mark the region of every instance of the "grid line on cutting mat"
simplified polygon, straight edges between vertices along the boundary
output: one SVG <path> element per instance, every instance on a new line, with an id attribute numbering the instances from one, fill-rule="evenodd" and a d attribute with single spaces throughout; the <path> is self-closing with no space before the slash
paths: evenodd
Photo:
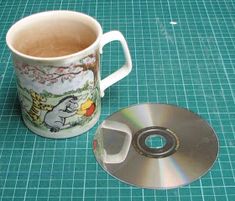
<path id="1" fill-rule="evenodd" d="M 0 36 L 0 150 L 0 200 L 128 200 L 176 200 L 180 201 L 215 200 L 222 200 L 231 201 L 235 199 L 235 140 L 235 54 L 234 49 L 235 29 L 234 11 L 235 5 L 232 0 L 221 1 L 191 0 L 155 1 L 151 0 L 139 1 L 109 1 L 101 0 L 96 1 L 60 0 L 19 1 L 1 0 L 0 5 L 0 25 L 1 29 Z M 96 18 L 101 24 L 105 32 L 115 29 L 120 30 L 126 38 L 130 49 L 133 61 L 133 70 L 129 76 L 108 89 L 102 101 L 102 113 L 98 124 L 84 135 L 66 140 L 51 140 L 39 137 L 31 133 L 24 125 L 21 119 L 19 104 L 17 97 L 13 67 L 9 51 L 5 43 L 5 35 L 11 24 L 23 17 L 39 11 L 65 9 L 84 12 Z M 218 158 L 211 171 L 200 179 L 186 186 L 169 190 L 154 190 L 140 189 L 120 182 L 109 175 L 96 163 L 92 150 L 92 140 L 97 127 L 107 116 L 124 107 L 141 102 L 155 102 L 172 104 L 187 108 L 197 113 L 210 123 L 216 132 L 220 143 L 220 150 Z M 122 65 L 124 60 L 120 44 L 114 43 L 105 47 L 102 57 L 102 77 L 106 76 Z"/>

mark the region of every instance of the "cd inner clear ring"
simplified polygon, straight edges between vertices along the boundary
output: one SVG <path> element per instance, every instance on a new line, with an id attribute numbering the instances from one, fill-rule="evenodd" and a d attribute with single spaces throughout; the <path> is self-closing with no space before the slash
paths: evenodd
<path id="1" fill-rule="evenodd" d="M 178 149 L 179 145 L 179 140 L 175 134 L 174 133 L 174 132 L 166 128 L 155 126 L 151 126 L 153 127 L 147 127 L 138 131 L 134 136 L 132 141 L 134 148 L 135 146 L 136 151 L 148 157 L 159 158 L 165 157 L 170 155 L 174 153 Z M 146 145 L 146 139 L 151 136 L 156 136 L 154 135 L 158 135 L 163 137 L 166 141 L 166 143 L 163 147 L 159 148 L 151 148 Z"/>

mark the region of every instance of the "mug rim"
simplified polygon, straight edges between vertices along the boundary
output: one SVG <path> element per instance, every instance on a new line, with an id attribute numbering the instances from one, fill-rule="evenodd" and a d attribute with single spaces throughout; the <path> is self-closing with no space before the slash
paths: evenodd
<path id="1" fill-rule="evenodd" d="M 35 13 L 31 15 L 25 17 L 19 20 L 12 25 L 9 29 L 6 35 L 6 43 L 10 50 L 15 54 L 27 59 L 37 61 L 56 61 L 61 60 L 68 59 L 72 57 L 78 57 L 84 55 L 93 49 L 97 46 L 103 33 L 103 31 L 99 22 L 94 18 L 86 14 L 79 12 L 75 11 L 63 10 L 49 10 L 51 11 L 46 11 Z M 84 49 L 80 51 L 70 54 L 62 56 L 52 57 L 38 57 L 25 54 L 19 51 L 15 48 L 13 46 L 10 41 L 11 34 L 13 34 L 14 29 L 22 23 L 23 23 L 33 17 L 39 16 L 38 17 L 45 15 L 49 15 L 51 13 L 58 13 L 67 14 L 65 13 L 73 14 L 79 16 L 79 15 L 84 17 L 93 22 L 96 26 L 96 30 L 98 30 L 98 34 L 96 37 L 95 41 L 90 45 Z"/>

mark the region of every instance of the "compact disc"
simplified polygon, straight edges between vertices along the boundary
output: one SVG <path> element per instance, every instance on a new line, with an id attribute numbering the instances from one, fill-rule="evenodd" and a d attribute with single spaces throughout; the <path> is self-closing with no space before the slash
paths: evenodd
<path id="1" fill-rule="evenodd" d="M 197 115 L 185 109 L 177 107 L 172 105 L 148 103 L 131 106 L 123 109 L 113 114 L 101 123 L 96 132 L 93 142 L 94 153 L 97 160 L 104 170 L 116 178 L 122 181 L 135 186 L 154 189 L 162 189 L 173 188 L 188 184 L 196 180 L 206 173 L 212 166 L 216 159 L 218 151 L 218 141 L 215 133 L 208 123 Z M 160 137 L 165 142 L 160 146 L 152 146 L 148 142 L 151 137 Z"/>

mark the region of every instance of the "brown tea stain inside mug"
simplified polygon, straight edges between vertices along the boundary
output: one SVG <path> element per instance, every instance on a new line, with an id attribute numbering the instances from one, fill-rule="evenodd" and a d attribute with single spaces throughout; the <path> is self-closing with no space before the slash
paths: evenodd
<path id="1" fill-rule="evenodd" d="M 68 21 L 64 21 L 59 22 L 55 21 L 51 21 L 50 23 L 41 22 L 27 26 L 27 28 L 23 29 L 18 33 L 13 45 L 15 49 L 24 54 L 36 57 L 56 57 L 68 55 L 79 52 L 91 45 L 95 41 L 96 37 L 96 33 L 92 29 L 92 28 L 87 25 L 83 23 L 76 23 Z"/>
<path id="2" fill-rule="evenodd" d="M 25 47 L 20 51 L 24 53 L 24 54 L 33 56 L 38 57 L 54 57 L 63 56 L 75 53 L 80 51 L 86 48 L 88 46 L 83 44 L 78 40 L 67 38 L 56 38 L 56 37 L 51 39 L 50 38 L 46 38 L 40 41 L 33 42 Z"/>

